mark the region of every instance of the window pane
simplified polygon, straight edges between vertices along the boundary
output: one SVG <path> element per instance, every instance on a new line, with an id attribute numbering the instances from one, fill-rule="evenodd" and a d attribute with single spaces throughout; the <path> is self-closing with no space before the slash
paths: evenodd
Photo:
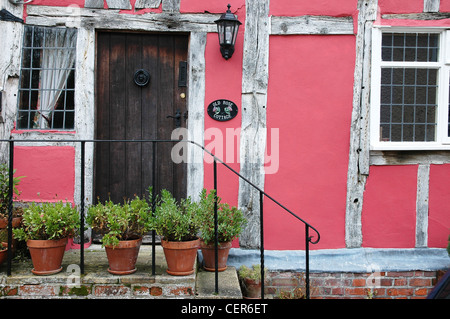
<path id="1" fill-rule="evenodd" d="M 76 29 L 25 26 L 24 34 L 19 94 L 19 108 L 17 124 L 18 128 L 27 129 L 73 129 L 74 125 L 74 82 L 76 43 L 77 33 Z M 71 112 L 70 116 L 66 116 L 65 112 Z"/>
<path id="2" fill-rule="evenodd" d="M 380 126 L 381 132 L 380 137 L 380 141 L 434 141 L 435 139 L 437 108 L 437 69 L 396 68 L 382 68 L 381 85 Z"/>
<path id="3" fill-rule="evenodd" d="M 384 33 L 382 37 L 382 60 L 385 61 L 419 62 L 438 62 L 439 44 L 439 35 L 431 33 Z"/>

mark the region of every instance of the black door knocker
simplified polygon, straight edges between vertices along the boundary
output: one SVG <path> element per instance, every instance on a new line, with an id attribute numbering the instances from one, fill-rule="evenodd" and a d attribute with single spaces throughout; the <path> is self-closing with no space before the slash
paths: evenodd
<path id="1" fill-rule="evenodd" d="M 150 81 L 150 75 L 148 71 L 144 69 L 140 69 L 136 71 L 134 75 L 134 80 L 135 84 L 141 87 L 145 87 Z"/>

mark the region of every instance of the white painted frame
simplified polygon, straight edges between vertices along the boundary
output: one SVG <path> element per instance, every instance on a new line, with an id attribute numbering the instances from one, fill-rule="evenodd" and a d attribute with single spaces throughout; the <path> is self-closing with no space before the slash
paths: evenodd
<path id="1" fill-rule="evenodd" d="M 370 121 L 370 150 L 450 150 L 450 139 L 447 135 L 449 92 L 450 52 L 450 31 L 444 28 L 430 28 L 404 27 L 400 28 L 394 27 L 374 27 L 372 34 L 372 67 L 371 90 Z M 392 142 L 380 141 L 379 129 L 380 125 L 380 101 L 381 67 L 420 67 L 435 68 L 439 70 L 438 81 L 438 107 L 436 133 L 436 142 Z M 381 60 L 381 49 L 382 33 L 387 32 L 423 32 L 438 33 L 440 36 L 440 46 L 438 62 L 389 62 Z"/>

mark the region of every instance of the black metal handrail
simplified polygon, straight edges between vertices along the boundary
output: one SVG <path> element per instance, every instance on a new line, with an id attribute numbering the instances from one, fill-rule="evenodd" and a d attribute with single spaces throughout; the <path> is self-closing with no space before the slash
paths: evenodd
<path id="1" fill-rule="evenodd" d="M 214 214 L 215 236 L 215 293 L 218 294 L 218 242 L 217 199 L 218 195 L 217 188 L 217 164 L 218 162 L 247 183 L 259 192 L 260 216 L 260 251 L 261 273 L 261 297 L 264 298 L 264 280 L 265 276 L 264 255 L 264 238 L 263 207 L 264 197 L 269 199 L 305 225 L 305 286 L 306 298 L 310 299 L 309 262 L 309 244 L 317 244 L 320 239 L 320 233 L 311 225 L 287 208 L 246 178 L 237 172 L 207 149 L 202 145 L 196 142 L 188 140 L 95 140 L 77 140 L 73 139 L 53 140 L 39 139 L 25 140 L 16 140 L 10 139 L 0 141 L 9 143 L 9 193 L 8 216 L 8 242 L 7 265 L 7 275 L 11 276 L 11 266 L 12 254 L 11 250 L 12 236 L 13 187 L 14 142 L 27 143 L 49 142 L 60 143 L 80 143 L 81 149 L 80 155 L 81 159 L 80 184 L 80 273 L 84 275 L 84 259 L 85 195 L 85 146 L 87 142 L 97 143 L 128 142 L 140 143 L 144 142 L 153 144 L 152 163 L 153 189 L 155 189 L 154 185 L 156 168 L 155 164 L 157 143 L 176 143 L 183 142 L 190 143 L 199 147 L 213 158 L 214 182 L 215 197 Z M 155 275 L 155 232 L 153 229 L 152 234 L 152 275 Z M 314 240 L 309 234 L 309 229 L 313 230 L 318 237 Z M 152 191 L 152 211 L 154 212 L 155 206 L 154 195 Z"/>

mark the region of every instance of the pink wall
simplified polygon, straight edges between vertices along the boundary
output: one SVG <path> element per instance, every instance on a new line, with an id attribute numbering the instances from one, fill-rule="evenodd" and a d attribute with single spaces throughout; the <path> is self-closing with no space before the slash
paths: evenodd
<path id="1" fill-rule="evenodd" d="M 227 132 L 233 132 L 241 126 L 241 109 L 242 47 L 243 33 L 240 31 L 237 42 L 237 46 L 233 55 L 229 60 L 225 60 L 221 55 L 219 48 L 218 38 L 217 34 L 213 33 L 208 34 L 205 55 L 206 62 L 205 75 L 205 123 L 205 147 L 210 151 L 229 165 L 235 170 L 239 172 L 239 135 L 232 139 Z M 236 176 L 221 165 L 218 165 L 218 195 L 231 204 L 237 205 L 237 198 L 238 180 Z M 209 104 L 217 99 L 226 99 L 234 102 L 239 108 L 238 114 L 233 120 L 222 122 L 216 121 L 209 117 L 206 110 Z M 210 155 L 205 155 L 204 180 L 204 185 L 206 189 L 213 189 L 213 168 Z M 231 148 L 228 144 L 235 145 Z"/>
<path id="2" fill-rule="evenodd" d="M 24 201 L 51 201 L 60 200 L 74 202 L 75 166 L 75 149 L 72 147 L 54 147 L 48 146 L 36 147 L 18 146 L 14 148 L 14 167 L 16 170 L 16 176 L 25 176 L 21 181 L 18 187 L 21 192 L 20 199 Z"/>
<path id="3" fill-rule="evenodd" d="M 362 225 L 363 247 L 386 248 L 415 248 L 415 240 L 416 205 L 417 183 L 417 165 L 409 165 L 407 166 L 371 166 L 370 171 L 365 190 L 362 214 Z"/>
<path id="4" fill-rule="evenodd" d="M 337 1 L 321 0 L 298 0 L 294 1 L 290 0 L 270 0 L 270 14 L 277 16 L 289 16 L 312 15 L 344 16 L 349 16 L 354 14 L 357 9 L 357 0 L 341 0 Z"/>
<path id="5" fill-rule="evenodd" d="M 345 246 L 344 237 L 346 194 L 350 124 L 352 108 L 352 91 L 355 56 L 355 36 L 314 36 L 270 36 L 269 73 L 269 83 L 267 113 L 267 128 L 280 128 L 280 159 L 279 170 L 277 174 L 266 175 L 265 190 L 299 216 L 319 229 L 322 235 L 320 243 L 310 248 L 340 248 Z M 302 225 L 266 199 L 265 218 L 266 249 L 296 249 L 303 248 L 304 238 Z"/>
<path id="6" fill-rule="evenodd" d="M 37 5 L 54 6 L 58 6 L 63 7 L 72 5 L 76 5 L 80 7 L 84 7 L 85 0 L 34 0 L 29 4 L 32 5 Z"/>
<path id="7" fill-rule="evenodd" d="M 450 164 L 443 165 L 431 165 L 430 170 L 429 201 L 428 239 L 428 247 L 446 247 L 448 242 L 448 237 L 450 233 Z"/>
<path id="8" fill-rule="evenodd" d="M 316 249 L 345 247 L 345 216 L 348 157 L 355 57 L 355 36 L 270 36 L 269 81 L 267 111 L 268 149 L 270 149 L 270 129 L 279 129 L 279 168 L 276 174 L 265 174 L 265 190 L 290 209 L 318 229 L 322 235 L 320 243 L 310 247 Z M 412 248 L 415 244 L 415 230 L 417 165 L 405 166 L 372 166 L 365 191 L 362 216 L 363 247 Z M 221 57 L 216 33 L 208 33 L 205 57 L 206 62 L 205 119 L 205 146 L 239 172 L 239 130 L 241 123 L 241 90 L 244 24 L 240 27 L 235 54 L 228 62 Z M 73 202 L 75 181 L 74 170 L 75 150 L 71 147 L 16 147 L 15 164 L 18 176 L 26 175 L 20 185 L 23 200 L 44 200 L 65 199 Z M 429 247 L 445 247 L 449 231 L 449 211 L 448 206 L 450 165 L 432 165 L 430 172 L 429 231 Z M 265 204 L 265 249 L 304 249 L 303 225 L 266 199 Z M 341 16 L 353 16 L 356 25 L 358 0 L 331 1 L 327 0 L 270 0 L 270 15 L 283 16 L 316 15 Z M 181 13 L 223 13 L 228 3 L 241 22 L 245 22 L 245 0 L 230 0 L 226 2 L 198 0 L 180 0 Z M 208 117 L 206 107 L 215 99 L 227 99 L 236 103 L 239 109 L 238 116 L 229 122 L 217 122 Z M 224 201 L 237 206 L 239 180 L 224 168 L 218 164 L 218 192 Z M 415 13 L 423 11 L 423 0 L 379 0 L 379 14 L 400 13 Z M 449 19 L 433 21 L 389 20 L 379 18 L 375 24 L 414 26 L 450 26 Z M 84 6 L 84 0 L 34 0 L 33 5 Z M 213 188 L 213 169 L 210 160 L 205 158 L 204 184 L 207 189 Z M 136 0 L 131 0 L 133 10 L 122 10 L 121 13 L 138 14 L 150 11 L 161 12 L 161 9 L 135 11 L 134 6 Z M 450 12 L 450 0 L 441 0 L 441 12 Z"/>
<path id="9" fill-rule="evenodd" d="M 450 12 L 450 0 L 441 0 L 440 3 L 440 12 Z"/>
<path id="10" fill-rule="evenodd" d="M 416 13 L 423 12 L 424 2 L 423 0 L 378 0 L 378 4 L 381 14 L 398 13 L 398 14 L 403 13 Z"/>
<path id="11" fill-rule="evenodd" d="M 204 142 L 207 149 L 225 162 L 236 171 L 239 172 L 239 149 L 241 118 L 241 100 L 243 47 L 245 16 L 245 9 L 235 10 L 238 5 L 236 2 L 232 3 L 232 11 L 238 15 L 238 19 L 242 22 L 236 42 L 235 52 L 231 58 L 226 60 L 221 56 L 217 32 L 207 34 L 207 43 L 205 53 L 205 104 L 204 108 L 205 123 L 205 138 Z M 218 194 L 224 202 L 237 206 L 238 202 L 238 194 L 239 178 L 222 165 L 218 163 Z M 233 120 L 222 122 L 216 121 L 209 117 L 206 110 L 209 104 L 217 99 L 226 99 L 235 103 L 238 107 L 238 114 Z M 213 179 L 213 166 L 210 155 L 205 155 L 204 176 L 204 187 L 209 190 L 214 188 Z M 195 4 L 201 1 L 188 1 L 195 9 Z M 223 4 L 221 8 L 217 8 L 220 13 L 224 11 Z M 182 1 L 182 5 L 186 8 L 186 1 Z M 238 246 L 238 242 L 235 240 L 234 247 Z"/>
<path id="12" fill-rule="evenodd" d="M 231 8 L 230 10 L 234 13 L 240 8 L 244 10 L 245 0 L 239 0 L 217 1 L 193 0 L 180 0 L 180 12 L 183 13 L 224 13 L 227 9 L 227 5 L 230 4 Z M 242 23 L 243 19 L 239 18 Z"/>

